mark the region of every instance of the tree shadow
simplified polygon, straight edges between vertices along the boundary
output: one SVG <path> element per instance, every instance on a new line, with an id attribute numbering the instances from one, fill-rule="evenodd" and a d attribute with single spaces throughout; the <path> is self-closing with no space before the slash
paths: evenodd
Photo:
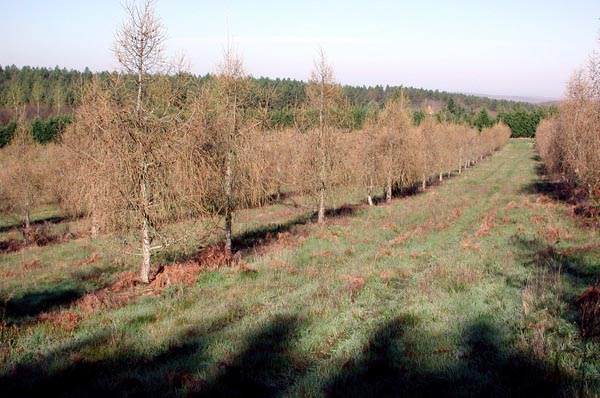
<path id="1" fill-rule="evenodd" d="M 290 232 L 293 232 L 295 227 L 307 224 L 313 219 L 313 215 L 302 215 L 283 223 L 263 225 L 255 229 L 245 231 L 242 233 L 234 235 L 232 242 L 234 249 L 243 253 L 249 251 L 257 249 L 271 244 L 278 234 Z"/>
<path id="2" fill-rule="evenodd" d="M 28 291 L 12 297 L 5 293 L 0 296 L 0 303 L 4 303 L 3 312 L 4 320 L 9 323 L 17 323 L 22 322 L 46 312 L 68 307 L 75 302 L 90 292 L 101 290 L 109 285 L 106 269 L 97 267 L 88 272 L 85 270 L 76 270 L 70 273 L 71 280 L 61 280 L 46 288 Z M 86 288 L 85 284 L 93 283 L 93 288 Z"/>
<path id="3" fill-rule="evenodd" d="M 571 282 L 582 288 L 596 283 L 600 277 L 600 263 L 592 263 L 587 254 L 598 249 L 599 246 L 572 247 L 567 249 L 561 250 L 557 249 L 553 244 L 548 243 L 542 239 L 536 237 L 528 238 L 522 235 L 517 235 L 512 240 L 516 247 L 520 249 L 524 256 L 524 265 L 531 267 L 543 267 L 558 272 L 569 277 Z"/>
<path id="4" fill-rule="evenodd" d="M 508 352 L 500 338 L 502 334 L 497 327 L 488 321 L 479 320 L 467 326 L 461 349 L 452 353 L 453 360 L 449 360 L 445 366 L 433 368 L 424 365 L 418 354 L 418 339 L 436 340 L 436 337 L 421 335 L 416 337 L 408 333 L 414 330 L 414 320 L 407 317 L 400 317 L 385 324 L 374 333 L 359 360 L 349 364 L 324 383 L 323 391 L 328 398 L 341 397 L 503 397 L 562 397 L 569 389 L 573 381 L 569 375 L 558 373 L 518 352 Z"/>
<path id="5" fill-rule="evenodd" d="M 233 321 L 229 319 L 217 319 L 212 325 L 185 330 L 175 339 L 175 343 L 160 352 L 151 354 L 130 349 L 125 344 L 113 354 L 101 360 L 77 360 L 79 352 L 94 349 L 101 355 L 102 345 L 119 344 L 114 335 L 105 330 L 54 352 L 37 362 L 18 365 L 12 372 L 0 376 L 0 389 L 3 397 L 51 397 L 66 396 L 99 397 L 161 397 L 182 395 L 204 397 L 270 397 L 283 390 L 303 373 L 304 364 L 296 359 L 291 341 L 301 323 L 293 316 L 278 316 L 265 326 L 249 336 L 243 350 L 230 361 L 223 361 L 214 366 L 209 365 L 210 358 L 205 349 Z M 210 376 L 205 379 L 197 374 L 207 372 Z M 62 365 L 66 359 L 68 366 Z"/>
<path id="6" fill-rule="evenodd" d="M 353 217 L 359 215 L 365 209 L 364 205 L 360 204 L 344 204 L 336 208 L 332 208 L 326 209 L 325 214 L 326 218 L 332 219 L 348 217 Z M 312 221 L 316 221 L 318 216 L 317 213 L 314 213 L 311 218 Z"/>
<path id="7" fill-rule="evenodd" d="M 46 224 L 59 224 L 72 219 L 68 217 L 58 216 L 50 216 L 44 217 L 30 222 L 30 226 L 33 227 L 40 226 Z M 8 232 L 14 230 L 21 229 L 23 228 L 23 224 L 21 220 L 16 220 L 11 224 L 0 226 L 0 233 Z"/>
<path id="8" fill-rule="evenodd" d="M 314 212 L 301 215 L 282 223 L 273 223 L 264 225 L 238 233 L 233 236 L 232 243 L 233 249 L 237 256 L 242 256 L 248 253 L 254 253 L 266 250 L 269 246 L 278 242 L 282 234 L 290 234 L 290 236 L 296 236 L 299 232 L 296 228 L 317 221 L 317 213 Z M 203 253 L 213 250 L 221 245 L 224 248 L 221 241 L 197 252 L 187 253 L 184 254 L 178 251 L 168 252 L 163 253 L 160 258 L 161 265 L 158 268 L 157 275 L 162 272 L 166 264 L 177 262 L 184 262 L 193 261 L 203 257 Z M 365 206 L 360 204 L 345 204 L 336 208 L 326 210 L 326 218 L 333 219 L 339 219 L 356 216 L 365 210 Z"/>
<path id="9" fill-rule="evenodd" d="M 573 203 L 577 201 L 574 196 L 574 191 L 571 185 L 564 181 L 550 181 L 545 179 L 541 179 L 525 185 L 520 192 L 530 195 L 544 195 L 556 201 L 568 203 Z"/>
<path id="10" fill-rule="evenodd" d="M 239 353 L 229 358 L 225 353 L 217 364 L 208 349 L 236 319 L 225 318 L 184 330 L 173 339 L 174 343 L 158 352 L 129 348 L 127 339 L 118 340 L 113 330 L 105 329 L 59 349 L 45 356 L 25 359 L 10 372 L 0 376 L 0 389 L 3 397 L 83 396 L 88 397 L 154 397 L 177 396 L 202 397 L 287 397 L 316 367 L 307 359 L 300 356 L 295 349 L 296 339 L 305 322 L 293 315 L 279 315 L 249 334 Z M 311 374 L 312 386 L 326 397 L 553 397 L 566 396 L 572 386 L 572 376 L 557 372 L 521 353 L 508 350 L 500 329 L 490 321 L 479 320 L 466 326 L 462 344 L 449 355 L 443 355 L 444 366 L 432 367 L 423 359 L 420 345 L 432 343 L 443 347 L 440 336 L 426 335 L 417 329 L 415 317 L 404 316 L 385 323 L 375 331 L 362 352 L 326 377 Z M 93 357 L 103 356 L 102 351 L 109 349 L 101 360 L 81 359 L 81 352 L 94 352 Z"/>
<path id="11" fill-rule="evenodd" d="M 217 377 L 195 396 L 208 397 L 246 397 L 251 398 L 279 396 L 307 371 L 308 366 L 306 362 L 294 354 L 293 338 L 302 323 L 296 316 L 278 316 L 266 328 L 260 331 L 249 339 L 245 349 L 229 363 L 224 363 Z"/>
<path id="12" fill-rule="evenodd" d="M 538 163 L 535 167 L 538 180 L 523 186 L 521 192 L 527 194 L 547 196 L 553 200 L 574 206 L 574 213 L 592 224 L 597 224 L 600 220 L 600 209 L 597 203 L 593 203 L 585 189 L 576 186 L 572 183 L 565 180 L 561 180 L 551 179 L 543 163 Z"/>
<path id="13" fill-rule="evenodd" d="M 54 286 L 56 287 L 37 291 L 29 292 L 15 299 L 11 299 L 6 302 L 5 314 L 7 322 L 17 322 L 25 318 L 34 317 L 44 312 L 47 312 L 57 308 L 66 307 L 80 298 L 85 294 L 83 291 L 72 287 L 62 286 Z"/>

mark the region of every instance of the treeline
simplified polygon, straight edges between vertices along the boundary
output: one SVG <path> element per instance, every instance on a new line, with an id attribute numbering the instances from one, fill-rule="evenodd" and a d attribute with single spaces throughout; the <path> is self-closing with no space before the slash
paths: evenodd
<path id="1" fill-rule="evenodd" d="M 362 127 L 368 112 L 374 109 L 381 109 L 386 102 L 398 89 L 402 89 L 409 101 L 414 123 L 418 124 L 428 112 L 433 112 L 438 120 L 456 123 L 464 123 L 480 128 L 493 124 L 495 119 L 491 118 L 488 112 L 498 115 L 498 119 L 509 125 L 515 137 L 534 136 L 538 121 L 546 116 L 547 110 L 531 104 L 469 95 L 408 87 L 378 86 L 343 86 L 342 90 L 348 104 L 351 117 L 347 122 L 349 127 L 358 129 Z M 0 67 L 0 126 L 5 126 L 12 120 L 20 118 L 29 123 L 37 117 L 44 121 L 48 117 L 72 113 L 81 103 L 78 92 L 94 78 L 100 81 L 109 81 L 115 74 L 107 72 L 93 73 L 87 68 L 82 72 L 57 68 L 51 69 L 26 67 L 20 68 L 13 66 Z M 266 111 L 271 128 L 293 127 L 297 117 L 295 110 L 305 101 L 306 82 L 290 79 L 272 79 L 264 77 L 256 78 L 249 77 L 248 99 L 245 106 Z M 196 81 L 195 88 L 210 84 L 216 77 L 213 73 L 202 76 L 188 76 Z"/>
<path id="2" fill-rule="evenodd" d="M 551 175 L 560 178 L 568 184 L 581 189 L 597 214 L 600 207 L 600 53 L 594 53 L 586 70 L 582 69 L 575 73 L 568 83 L 566 99 L 561 102 L 558 113 L 550 119 L 542 121 L 538 128 L 536 139 L 536 144 L 547 171 Z"/>
<path id="3" fill-rule="evenodd" d="M 345 96 L 343 87 L 336 83 L 332 69 L 322 52 L 303 91 L 280 105 L 294 114 L 292 127 L 274 128 L 269 111 L 275 97 L 269 85 L 259 86 L 245 73 L 242 60 L 228 48 L 216 74 L 201 80 L 187 73 L 156 73 L 164 37 L 163 28 L 154 16 L 153 2 L 147 1 L 143 6 L 127 5 L 128 21 L 116 35 L 117 58 L 128 73 L 93 76 L 81 86 L 72 120 L 59 141 L 41 145 L 23 124 L 17 124 L 13 139 L 2 151 L 0 158 L 0 203 L 2 210 L 23 216 L 25 240 L 28 235 L 30 210 L 43 202 L 59 204 L 65 215 L 84 215 L 90 219 L 92 236 L 100 232 L 131 230 L 139 232 L 140 280 L 146 284 L 150 278 L 152 252 L 166 248 L 176 238 L 166 233 L 165 226 L 181 220 L 199 220 L 190 230 L 176 232 L 185 235 L 204 236 L 221 228 L 226 255 L 233 254 L 232 227 L 235 213 L 239 208 L 264 205 L 284 195 L 297 195 L 311 199 L 318 223 L 323 223 L 331 203 L 343 192 L 359 191 L 371 206 L 379 196 L 389 202 L 399 191 L 421 187 L 450 173 L 461 172 L 504 145 L 510 136 L 510 129 L 501 123 L 475 128 L 426 115 L 415 126 L 407 92 L 399 88 L 391 93 L 380 107 L 370 108 L 364 116 L 362 130 L 355 129 L 353 107 Z"/>

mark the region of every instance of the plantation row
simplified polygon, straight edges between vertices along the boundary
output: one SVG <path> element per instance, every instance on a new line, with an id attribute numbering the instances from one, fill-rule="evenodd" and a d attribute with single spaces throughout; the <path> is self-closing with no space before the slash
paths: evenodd
<path id="1" fill-rule="evenodd" d="M 271 131 L 261 129 L 253 119 L 245 119 L 243 111 L 226 109 L 227 99 L 222 97 L 227 80 L 223 78 L 219 83 L 177 112 L 159 116 L 145 112 L 143 118 L 119 105 L 119 101 L 103 88 L 90 89 L 90 102 L 80 107 L 61 143 L 41 145 L 33 141 L 26 131 L 20 130 L 11 144 L 2 150 L 0 178 L 3 210 L 21 213 L 27 229 L 29 209 L 44 203 L 58 203 L 66 215 L 86 215 L 93 219 L 93 232 L 148 228 L 141 238 L 151 245 L 157 244 L 161 225 L 191 218 L 231 217 L 236 208 L 263 205 L 283 195 L 293 194 L 310 196 L 323 218 L 327 202 L 346 191 L 362 191 L 369 202 L 380 195 L 390 201 L 395 192 L 442 178 L 444 174 L 462 170 L 503 145 L 510 136 L 509 128 L 499 124 L 480 132 L 467 126 L 437 122 L 435 118 L 427 117 L 419 127 L 413 126 L 405 98 L 401 96 L 388 102 L 380 113 L 370 115 L 364 130 L 350 131 L 336 127 L 336 98 L 329 98 L 330 106 L 323 108 L 323 126 L 313 119 L 319 113 L 318 98 L 305 106 L 307 129 Z M 160 246 L 177 237 L 161 237 Z M 337 93 L 337 86 L 329 84 L 325 88 Z M 235 119 L 235 130 L 227 124 Z"/>
<path id="2" fill-rule="evenodd" d="M 179 234 L 205 236 L 224 221 L 226 254 L 231 255 L 233 214 L 241 207 L 260 206 L 286 194 L 312 198 L 319 223 L 324 223 L 327 205 L 341 192 L 361 191 L 371 205 L 375 196 L 384 195 L 388 203 L 396 191 L 425 184 L 433 178 L 441 180 L 444 173 L 459 172 L 500 147 L 510 138 L 510 129 L 501 123 L 479 130 L 465 125 L 446 123 L 428 115 L 418 127 L 414 126 L 407 96 L 402 90 L 394 91 L 381 110 L 375 108 L 366 117 L 363 130 L 353 131 L 348 119 L 352 114 L 341 86 L 335 82 L 333 71 L 322 52 L 305 87 L 304 100 L 294 111 L 294 129 L 274 131 L 264 122 L 268 104 L 258 108 L 246 104 L 252 85 L 240 58 L 228 47 L 215 78 L 198 88 L 187 73 L 149 75 L 160 61 L 163 30 L 153 13 L 152 2 L 128 8 L 129 20 L 117 34 L 115 54 L 127 73 L 102 80 L 93 78 L 81 89 L 81 103 L 58 143 L 39 146 L 21 123 L 13 139 L 0 158 L 0 199 L 4 210 L 23 214 L 26 241 L 30 209 L 42 203 L 58 203 L 65 215 L 84 215 L 90 217 L 92 233 L 128 230 L 140 231 L 141 281 L 148 283 L 150 276 L 151 256 L 154 251 L 167 247 L 178 236 L 167 236 L 163 227 L 181 220 L 200 219 L 202 224 Z M 137 76 L 135 87 L 131 85 L 131 76 Z"/>
<path id="3" fill-rule="evenodd" d="M 560 112 L 551 119 L 543 121 L 538 128 L 536 136 L 536 142 L 539 152 L 548 172 L 562 178 L 569 184 L 580 188 L 591 201 L 592 207 L 597 209 L 600 205 L 600 110 L 598 102 L 600 91 L 600 58 L 597 54 L 591 61 L 587 71 L 580 70 L 571 79 L 567 88 L 567 98 L 560 104 Z"/>

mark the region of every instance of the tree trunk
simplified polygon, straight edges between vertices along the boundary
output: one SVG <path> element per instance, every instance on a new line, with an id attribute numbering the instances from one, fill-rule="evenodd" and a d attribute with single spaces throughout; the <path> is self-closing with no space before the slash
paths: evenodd
<path id="1" fill-rule="evenodd" d="M 320 86 L 321 90 L 320 95 L 319 118 L 319 137 L 318 148 L 320 160 L 320 171 L 319 175 L 320 181 L 319 196 L 318 223 L 323 224 L 325 220 L 325 189 L 326 165 L 325 140 L 325 114 L 324 116 L 325 108 L 325 84 L 324 77 L 322 77 Z"/>
<path id="2" fill-rule="evenodd" d="M 439 181 L 442 182 L 443 180 L 443 172 L 440 172 L 439 177 Z"/>
<path id="3" fill-rule="evenodd" d="M 225 252 L 227 256 L 231 256 L 232 252 L 232 217 L 233 207 L 232 194 L 233 172 L 232 168 L 233 164 L 233 155 L 230 150 L 227 153 L 226 163 L 225 180 L 225 193 L 226 197 L 225 220 Z"/>
<path id="4" fill-rule="evenodd" d="M 91 218 L 91 236 L 92 238 L 96 238 L 98 234 L 98 223 L 97 212 L 96 208 L 95 203 L 92 205 Z"/>
<path id="5" fill-rule="evenodd" d="M 276 198 L 277 202 L 280 202 L 282 197 L 282 193 L 281 174 L 281 170 L 279 162 L 278 161 L 277 168 L 277 189 Z"/>
<path id="6" fill-rule="evenodd" d="M 26 246 L 29 245 L 31 239 L 30 226 L 30 218 L 29 209 L 27 208 L 24 215 L 23 220 L 23 236 L 24 242 Z"/>
<path id="7" fill-rule="evenodd" d="M 149 228 L 149 223 L 147 217 L 144 217 L 143 221 L 142 230 L 142 266 L 140 275 L 140 279 L 142 283 L 148 284 L 149 282 L 151 259 L 150 237 Z"/>
<path id="8" fill-rule="evenodd" d="M 391 203 L 392 199 L 392 178 L 391 174 L 388 174 L 386 184 L 386 203 Z"/>
<path id="9" fill-rule="evenodd" d="M 318 218 L 318 222 L 319 224 L 323 224 L 325 220 L 325 189 L 324 185 L 322 185 L 319 192 L 319 201 Z"/>
<path id="10" fill-rule="evenodd" d="M 369 206 L 373 206 L 372 194 L 373 190 L 373 180 L 371 177 L 370 180 L 369 185 L 367 191 L 367 197 Z"/>
<path id="11" fill-rule="evenodd" d="M 138 73 L 138 77 L 137 75 L 138 81 L 138 90 L 137 94 L 136 111 L 139 113 L 141 111 L 142 93 L 142 88 L 143 68 L 139 66 Z"/>
<path id="12" fill-rule="evenodd" d="M 147 284 L 151 281 L 149 279 L 151 260 L 151 252 L 150 223 L 148 211 L 149 199 L 147 189 L 147 183 L 145 179 L 145 170 L 144 175 L 141 180 L 140 185 L 140 190 L 142 202 L 142 265 L 140 275 L 141 282 Z"/>
<path id="13" fill-rule="evenodd" d="M 423 175 L 422 184 L 422 190 L 425 190 L 426 188 L 426 179 L 425 175 Z"/>
<path id="14" fill-rule="evenodd" d="M 98 235 L 98 224 L 96 212 L 92 212 L 91 221 L 92 225 L 91 226 L 91 238 L 96 238 Z"/>
<path id="15" fill-rule="evenodd" d="M 25 209 L 24 220 L 24 228 L 28 230 L 29 228 L 30 230 L 30 216 L 29 209 L 27 209 L 26 211 Z"/>

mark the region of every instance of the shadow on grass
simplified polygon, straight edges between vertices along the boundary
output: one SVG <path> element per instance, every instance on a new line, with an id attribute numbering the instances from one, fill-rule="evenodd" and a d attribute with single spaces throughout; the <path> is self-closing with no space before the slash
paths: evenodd
<path id="1" fill-rule="evenodd" d="M 302 322 L 294 316 L 279 316 L 272 321 L 268 327 L 254 335 L 249 339 L 244 350 L 229 363 L 224 363 L 215 378 L 207 384 L 207 388 L 200 390 L 198 396 L 207 397 L 268 397 L 279 396 L 306 372 L 308 364 L 294 354 L 294 335 L 302 327 Z"/>
<path id="2" fill-rule="evenodd" d="M 559 250 L 553 245 L 539 238 L 528 238 L 522 235 L 518 235 L 513 238 L 514 245 L 521 250 L 525 257 L 525 265 L 530 267 L 534 266 L 546 268 L 555 271 L 560 271 L 561 274 L 569 277 L 572 283 L 581 288 L 584 288 L 598 282 L 600 277 L 600 263 L 592 261 L 592 257 L 597 259 L 597 256 L 590 256 L 589 252 L 598 251 L 599 247 L 588 246 L 571 248 L 563 250 Z"/>
<path id="3" fill-rule="evenodd" d="M 273 223 L 257 227 L 234 235 L 232 241 L 233 251 L 243 255 L 249 252 L 255 252 L 263 250 L 267 248 L 272 244 L 278 241 L 279 234 L 284 234 L 289 233 L 291 237 L 299 234 L 298 227 L 317 221 L 317 213 L 304 214 L 283 223 Z M 359 204 L 346 204 L 336 208 L 326 210 L 326 219 L 334 220 L 358 215 L 365 207 Z M 163 253 L 159 260 L 163 265 L 175 262 L 186 262 L 202 257 L 202 253 L 212 249 L 210 247 L 199 252 L 186 253 L 186 254 L 176 251 Z M 224 247 L 221 242 L 212 246 L 220 246 Z M 158 273 L 162 271 L 160 267 Z"/>
<path id="4" fill-rule="evenodd" d="M 600 208 L 597 202 L 596 203 L 588 197 L 588 193 L 582 188 L 563 180 L 551 180 L 548 176 L 546 169 L 542 163 L 536 164 L 536 173 L 538 176 L 538 180 L 526 185 L 521 189 L 524 194 L 544 195 L 556 201 L 565 203 L 574 206 L 574 213 L 593 225 L 597 225 L 600 221 Z"/>
<path id="5" fill-rule="evenodd" d="M 555 182 L 542 179 L 523 186 L 522 192 L 526 194 L 539 195 L 544 195 L 556 201 L 570 203 L 574 200 L 573 195 L 574 195 L 572 186 L 566 182 Z"/>
<path id="6" fill-rule="evenodd" d="M 17 323 L 50 311 L 67 307 L 90 292 L 99 290 L 108 286 L 108 277 L 110 273 L 103 268 L 95 268 L 87 272 L 84 270 L 77 270 L 70 273 L 71 280 L 63 280 L 43 289 L 29 291 L 12 297 L 0 296 L 0 303 L 6 303 L 4 316 L 6 321 L 10 323 Z"/>
<path id="7" fill-rule="evenodd" d="M 292 233 L 295 227 L 307 224 L 313 219 L 313 215 L 304 215 L 295 218 L 284 223 L 276 224 L 269 224 L 234 235 L 232 243 L 235 251 L 245 252 L 250 250 L 257 249 L 262 246 L 266 246 L 272 243 L 273 239 L 277 237 L 278 234 L 287 232 Z"/>
<path id="8" fill-rule="evenodd" d="M 447 363 L 442 366 L 430 367 L 424 365 L 417 352 L 420 338 L 422 346 L 426 338 L 430 344 L 436 337 L 424 336 L 416 337 L 411 318 L 398 318 L 380 327 L 373 335 L 368 346 L 364 348 L 362 358 L 352 363 L 325 382 L 323 390 L 327 397 L 476 397 L 561 397 L 568 389 L 572 382 L 569 376 L 549 371 L 544 365 L 537 363 L 521 353 L 508 352 L 500 339 L 501 334 L 497 327 L 490 322 L 481 320 L 467 326 L 459 352 L 451 352 Z"/>
<path id="9" fill-rule="evenodd" d="M 233 239 L 233 244 L 234 250 L 244 252 L 263 248 L 271 244 L 277 238 L 278 234 L 289 233 L 294 236 L 296 227 L 317 221 L 317 212 L 311 214 L 303 215 L 295 218 L 285 223 L 277 224 L 271 224 L 236 235 Z M 325 215 L 326 219 L 333 220 L 349 217 L 354 217 L 360 214 L 366 207 L 361 204 L 345 204 L 335 208 L 326 209 Z"/>
<path id="10" fill-rule="evenodd" d="M 81 290 L 70 287 L 57 286 L 55 287 L 38 291 L 29 292 L 15 299 L 10 299 L 6 305 L 6 320 L 10 322 L 15 322 L 28 317 L 33 317 L 45 312 L 62 307 L 66 307 L 78 299 L 82 297 L 85 293 Z"/>
<path id="11" fill-rule="evenodd" d="M 31 363 L 20 364 L 12 372 L 0 376 L 0 387 L 3 397 L 45 397 L 74 396 L 97 397 L 154 397 L 177 396 L 200 397 L 277 397 L 304 394 L 331 397 L 560 397 L 570 390 L 572 381 L 570 376 L 551 371 L 522 354 L 508 351 L 499 328 L 490 322 L 481 320 L 467 326 L 461 345 L 449 354 L 434 352 L 444 363 L 434 368 L 426 365 L 427 361 L 419 352 L 419 345 L 438 344 L 440 337 L 428 336 L 416 329 L 414 318 L 400 317 L 381 326 L 373 334 L 368 344 L 350 361 L 325 375 L 310 373 L 318 372 L 317 359 L 300 357 L 296 349 L 296 337 L 305 324 L 295 316 L 275 316 L 266 326 L 249 334 L 239 353 L 222 359 L 210 357 L 207 347 L 220 341 L 223 330 L 236 320 L 217 321 L 207 327 L 183 331 L 174 344 L 157 353 L 140 352 L 127 347 L 127 339 L 115 339 L 115 333 L 104 330 Z M 82 360 L 79 353 L 83 351 L 98 358 L 107 345 L 113 354 L 99 360 Z M 311 382 L 302 384 L 308 375 Z"/>
<path id="12" fill-rule="evenodd" d="M 132 351 L 123 344 L 114 355 L 102 360 L 76 360 L 79 351 L 92 349 L 101 350 L 104 344 L 119 344 L 110 333 L 103 331 L 92 337 L 55 352 L 43 360 L 30 364 L 19 365 L 11 373 L 0 376 L 0 389 L 3 397 L 45 397 L 74 396 L 97 397 L 154 397 L 177 396 L 224 397 L 271 397 L 282 391 L 304 373 L 304 364 L 296 360 L 293 351 L 293 336 L 301 325 L 295 316 L 278 316 L 262 329 L 250 335 L 240 353 L 209 368 L 210 359 L 205 349 L 231 322 L 222 320 L 206 328 L 184 331 L 176 343 L 159 353 L 149 354 Z M 205 379 L 198 375 L 202 373 L 211 375 Z"/>
<path id="13" fill-rule="evenodd" d="M 30 222 L 30 226 L 34 227 L 46 224 L 58 224 L 70 220 L 70 218 L 59 216 L 51 216 L 47 217 L 41 218 Z M 8 232 L 9 231 L 23 228 L 22 220 L 16 220 L 12 224 L 0 226 L 0 233 Z"/>

